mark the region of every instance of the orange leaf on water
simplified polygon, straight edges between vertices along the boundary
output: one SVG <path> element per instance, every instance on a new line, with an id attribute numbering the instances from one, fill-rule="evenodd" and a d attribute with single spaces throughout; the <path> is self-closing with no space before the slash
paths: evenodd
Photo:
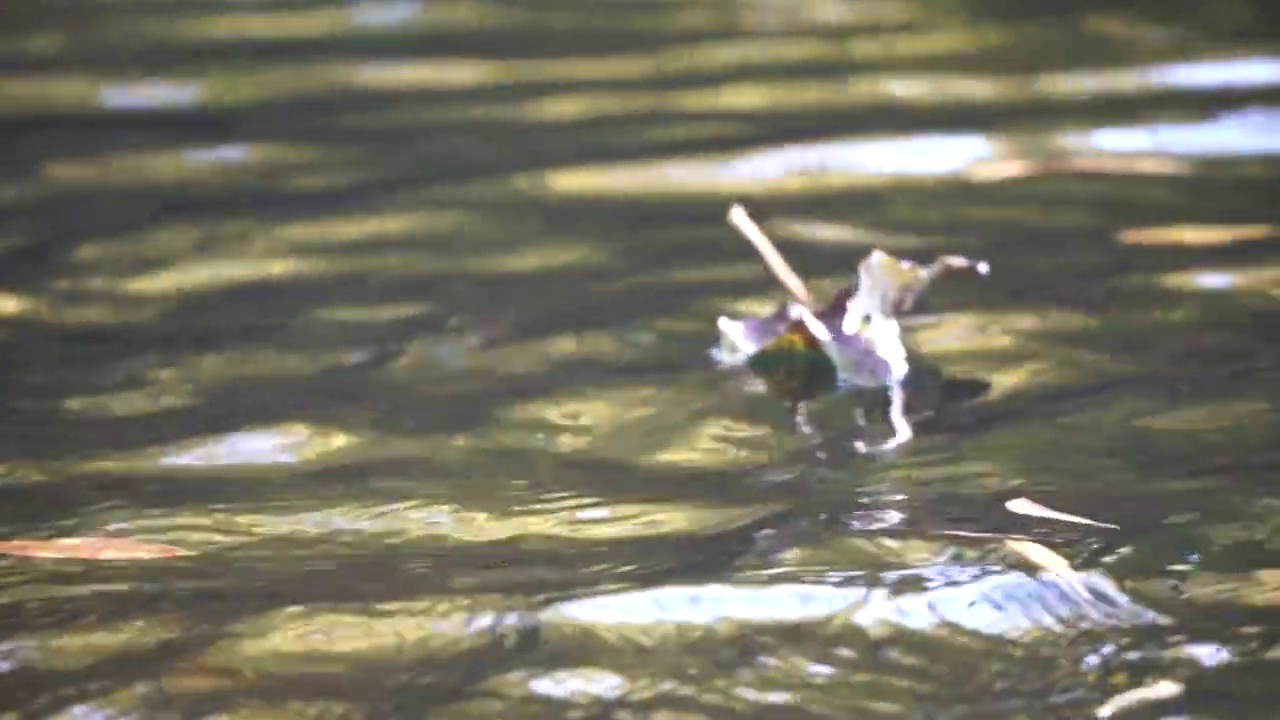
<path id="1" fill-rule="evenodd" d="M 141 542 L 130 538 L 114 537 L 71 537 L 43 540 L 14 540 L 0 541 L 0 554 L 27 557 L 104 560 L 138 560 L 166 558 L 190 555 L 190 551 L 171 545 Z"/>

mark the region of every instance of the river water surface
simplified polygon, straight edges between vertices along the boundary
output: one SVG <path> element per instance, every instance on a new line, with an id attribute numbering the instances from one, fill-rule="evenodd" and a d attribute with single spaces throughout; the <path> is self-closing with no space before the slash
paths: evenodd
<path id="1" fill-rule="evenodd" d="M 11 8 L 0 33 L 0 486 L 0 541 L 83 540 L 58 546 L 7 543 L 0 559 L 0 710 L 15 718 L 849 719 L 1274 718 L 1280 667 L 1280 454 L 1275 445 L 1280 353 L 1266 326 L 1280 318 L 1280 47 L 1271 3 L 963 0 L 618 0 L 327 2 L 261 0 L 70 0 Z M 820 440 L 795 435 L 785 406 L 709 362 L 717 315 L 768 311 L 783 293 L 723 218 L 742 199 L 802 274 L 825 295 L 874 247 L 917 260 L 954 252 L 990 260 L 990 278 L 948 277 L 915 309 L 908 335 L 937 379 L 915 441 L 884 457 L 855 454 L 851 399 L 827 398 L 814 408 Z M 1069 559 L 1079 575 L 1045 573 L 982 533 L 1028 537 Z M 1011 514 L 1004 503 L 1021 496 L 1119 529 Z"/>

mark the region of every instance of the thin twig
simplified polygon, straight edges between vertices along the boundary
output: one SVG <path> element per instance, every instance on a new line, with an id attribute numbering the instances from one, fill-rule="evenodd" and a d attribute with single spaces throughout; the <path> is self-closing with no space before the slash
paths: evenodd
<path id="1" fill-rule="evenodd" d="M 756 249 L 769 269 L 786 289 L 798 302 L 811 309 L 817 308 L 803 280 L 793 269 L 740 203 L 735 203 L 728 212 L 728 222 L 746 238 Z"/>
<path id="2" fill-rule="evenodd" d="M 919 528 L 891 528 L 877 528 L 865 532 L 865 534 L 926 540 L 934 539 L 981 545 L 989 545 L 993 542 L 1011 540 L 1032 541 L 1036 540 L 1032 536 L 997 532 L 950 530 Z"/>

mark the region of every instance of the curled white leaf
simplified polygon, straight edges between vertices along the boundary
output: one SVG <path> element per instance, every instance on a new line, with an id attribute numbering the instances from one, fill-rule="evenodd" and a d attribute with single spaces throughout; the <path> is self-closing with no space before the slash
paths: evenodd
<path id="1" fill-rule="evenodd" d="M 858 266 L 856 291 L 849 301 L 841 330 L 848 335 L 857 332 L 864 323 L 895 319 L 899 314 L 910 310 L 915 301 L 934 280 L 948 271 L 960 269 L 971 269 L 981 275 L 989 275 L 990 265 L 985 261 L 978 261 L 957 255 L 940 256 L 927 266 L 908 260 L 900 259 L 880 249 L 874 249 Z"/>
<path id="2" fill-rule="evenodd" d="M 1024 497 L 1019 497 L 1006 502 L 1005 506 L 1007 510 L 1018 514 L 1079 524 L 1118 529 L 1117 525 L 1097 521 L 1087 518 L 1054 510 Z"/>

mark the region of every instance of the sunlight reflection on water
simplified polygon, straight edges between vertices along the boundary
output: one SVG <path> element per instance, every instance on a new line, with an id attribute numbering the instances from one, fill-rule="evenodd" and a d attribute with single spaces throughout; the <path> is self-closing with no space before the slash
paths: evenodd
<path id="1" fill-rule="evenodd" d="M 1196 273 L 1193 277 L 1193 282 L 1196 287 L 1208 290 L 1224 290 L 1231 289 L 1235 284 L 1235 278 L 1230 272 L 1210 271 Z"/>
<path id="2" fill-rule="evenodd" d="M 1280 154 L 1280 107 L 1256 106 L 1224 113 L 1202 121 L 1177 123 L 1162 123 L 1098 128 L 1084 133 L 1070 133 L 1063 138 L 1069 146 L 1082 146 L 1113 153 L 1154 153 L 1189 156 L 1240 156 Z"/>
<path id="3" fill-rule="evenodd" d="M 734 180 L 767 181 L 798 174 L 829 173 L 910 176 L 942 176 L 962 173 L 976 164 L 997 157 L 992 140 L 981 134 L 925 134 L 891 138 L 838 140 L 790 145 L 753 152 L 723 164 L 721 175 Z M 1101 151 L 1111 153 L 1148 153 L 1187 156 L 1240 156 L 1280 154 L 1280 107 L 1256 106 L 1225 113 L 1202 121 L 1107 127 L 1081 132 L 1067 132 L 1060 136 L 1060 143 L 1069 149 Z"/>
<path id="4" fill-rule="evenodd" d="M 1059 172 L 1118 174 L 1182 174 L 1189 170 L 1175 159 L 1280 155 L 1280 107 L 1251 104 L 1203 119 L 1083 128 L 1069 124 L 1010 136 L 997 133 L 936 131 L 894 136 L 863 136 L 808 140 L 746 150 L 726 156 L 675 157 L 641 162 L 554 169 L 543 174 L 545 185 L 558 192 L 653 189 L 668 193 L 674 187 L 702 189 L 817 177 L 910 178 L 968 177 L 976 181 Z M 849 93 L 892 103 L 958 104 L 1047 102 L 1084 102 L 1110 96 L 1135 96 L 1156 91 L 1189 92 L 1258 90 L 1280 86 L 1280 58 L 1269 56 L 1202 59 L 1154 65 L 1083 69 L 1024 76 L 973 76 L 950 73 L 888 75 L 868 85 L 850 84 Z M 762 96 L 788 103 L 790 88 L 762 88 Z"/>
<path id="5" fill-rule="evenodd" d="M 351 443 L 353 439 L 340 433 L 318 430 L 302 424 L 240 431 L 214 437 L 165 454 L 158 461 L 160 465 L 261 465 L 298 463 L 311 458 L 322 452 L 333 450 Z"/>
<path id="6" fill-rule="evenodd" d="M 721 622 L 771 623 L 813 622 L 846 612 L 850 620 L 864 627 L 884 623 L 923 631 L 948 622 L 974 632 L 1010 637 L 1038 629 L 1062 630 L 1072 627 L 1116 627 L 1166 623 L 1165 617 L 1128 599 L 1110 579 L 1099 573 L 1082 573 L 1078 584 L 1047 574 L 1035 577 L 1015 572 L 997 572 L 958 583 L 938 586 L 920 593 L 896 593 L 884 587 L 831 586 L 810 584 L 670 586 L 571 601 L 552 607 L 552 618 L 606 625 L 653 624 L 709 625 Z"/>
<path id="7" fill-rule="evenodd" d="M 727 163 L 721 172 L 724 176 L 735 179 L 768 180 L 795 173 L 838 172 L 861 174 L 879 174 L 931 176 L 959 173 L 977 161 L 991 158 L 994 154 L 990 140 L 981 134 L 932 134 L 870 140 L 853 140 L 791 145 L 757 152 Z"/>
<path id="8" fill-rule="evenodd" d="M 351 21 L 355 26 L 378 27 L 385 27 L 399 25 L 416 19 L 421 16 L 424 10 L 423 3 L 412 0 L 388 0 L 382 1 L 364 0 L 350 4 Z"/>
<path id="9" fill-rule="evenodd" d="M 625 677 L 601 668 L 573 668 L 553 671 L 531 679 L 528 684 L 529 690 L 538 695 L 565 700 L 579 699 L 584 697 L 602 699 L 616 699 L 622 697 L 630 688 L 630 683 Z"/>
<path id="10" fill-rule="evenodd" d="M 1250 89 L 1280 86 L 1280 57 L 1262 56 L 1248 56 L 1172 63 L 1153 66 L 1147 70 L 1147 77 L 1152 86 L 1176 89 L 1196 90 L 1215 89 Z"/>
<path id="11" fill-rule="evenodd" d="M 112 83 L 101 85 L 99 92 L 99 103 L 104 109 L 125 111 L 186 108 L 198 106 L 204 99 L 205 92 L 203 83 L 196 81 L 182 81 L 157 78 L 150 78 L 136 81 Z"/>

